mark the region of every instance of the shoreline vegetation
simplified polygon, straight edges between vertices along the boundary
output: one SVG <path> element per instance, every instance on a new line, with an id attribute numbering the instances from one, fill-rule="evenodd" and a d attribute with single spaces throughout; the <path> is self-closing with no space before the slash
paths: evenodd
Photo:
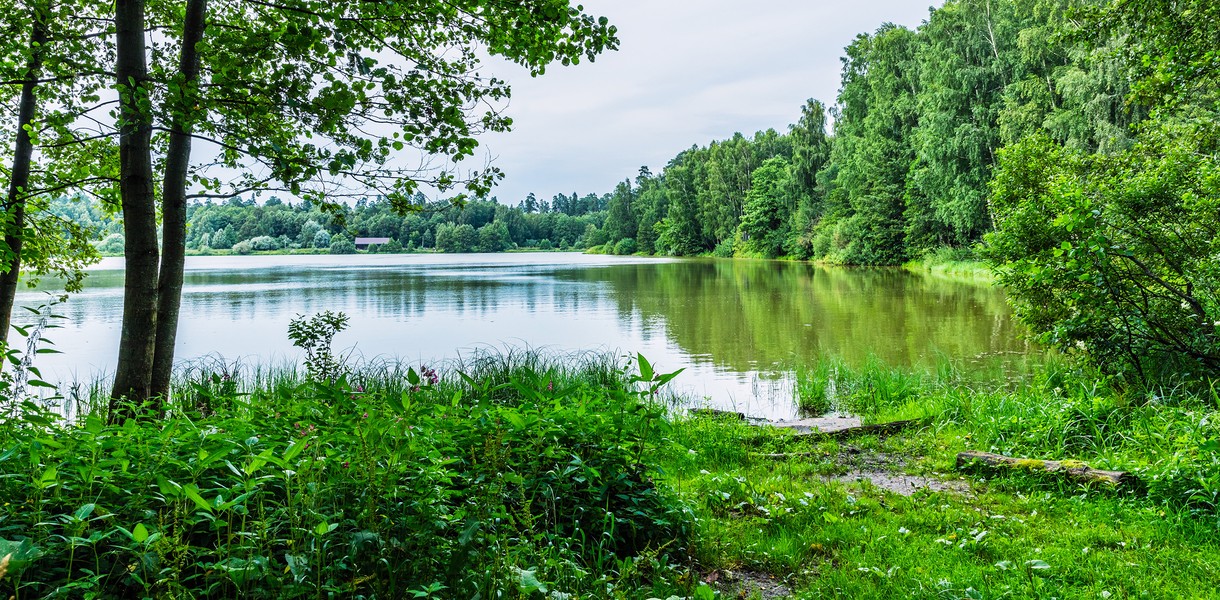
<path id="1" fill-rule="evenodd" d="M 987 264 L 968 253 L 948 248 L 931 253 L 920 259 L 909 261 L 898 267 L 911 272 L 950 277 L 955 279 L 994 282 L 994 274 Z M 240 253 L 229 250 L 187 251 L 186 257 L 208 256 L 317 256 L 334 254 L 327 249 L 299 248 Z M 765 259 L 786 262 L 798 262 L 830 267 L 849 268 L 888 268 L 884 267 L 856 267 L 819 260 L 811 260 L 788 257 Z M 493 253 L 482 254 L 509 253 L 559 252 L 580 251 L 556 248 L 544 249 L 527 247 L 508 249 Z M 751 257 L 719 257 L 709 254 L 683 258 L 702 258 L 759 260 Z M 395 252 L 395 254 L 445 254 L 435 250 L 416 249 L 409 252 Z M 582 251 L 586 254 L 615 255 L 595 248 Z M 673 258 L 643 253 L 636 253 L 629 256 L 648 258 Z M 353 254 L 386 254 L 382 252 L 357 251 Z M 121 257 L 121 254 L 101 254 L 109 258 Z"/>
<path id="2" fill-rule="evenodd" d="M 440 372 L 423 365 L 333 363 L 317 344 L 303 368 L 234 370 L 222 363 L 197 367 L 175 380 L 175 400 L 162 419 L 108 419 L 106 396 L 92 397 L 70 421 L 31 402 L 5 404 L 0 436 L 10 441 L 0 456 L 0 592 L 20 598 L 42 597 L 57 589 L 83 595 L 231 597 L 603 597 L 607 598 L 820 597 L 1208 597 L 1220 568 L 1220 470 L 1206 450 L 1220 444 L 1220 419 L 1215 395 L 1135 398 L 1067 360 L 1050 360 L 1022 381 L 992 380 L 950 363 L 918 373 L 872 363 L 852 368 L 828 358 L 798 370 L 798 402 L 813 415 L 831 410 L 858 415 L 866 424 L 916 418 L 921 424 L 896 433 L 837 440 L 804 435 L 730 417 L 678 410 L 663 389 L 670 375 L 656 373 L 648 362 L 591 354 L 550 358 L 531 352 L 479 356 Z M 965 449 L 1073 461 L 1136 473 L 1147 486 L 1135 492 L 1077 484 L 1024 469 L 984 476 L 954 470 L 954 456 Z"/>

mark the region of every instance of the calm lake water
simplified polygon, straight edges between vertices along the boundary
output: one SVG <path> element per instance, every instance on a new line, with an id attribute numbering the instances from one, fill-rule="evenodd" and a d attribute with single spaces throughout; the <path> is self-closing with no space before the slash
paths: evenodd
<path id="1" fill-rule="evenodd" d="M 676 391 L 706 398 L 705 404 L 778 419 L 795 415 L 790 373 L 792 366 L 830 355 L 855 364 L 873 356 L 893 366 L 934 365 L 939 360 L 1021 362 L 1022 355 L 1034 351 L 1020 334 L 1000 290 L 990 286 L 889 270 L 846 270 L 783 262 L 703 259 L 683 260 L 593 256 L 570 253 L 525 254 L 196 257 L 188 258 L 177 357 L 187 360 L 213 354 L 244 363 L 278 364 L 300 358 L 285 335 L 291 318 L 330 309 L 350 315 L 350 328 L 336 337 L 336 348 L 347 348 L 366 358 L 383 357 L 430 364 L 467 356 L 481 349 L 530 348 L 558 352 L 593 350 L 643 354 L 661 370 L 687 369 L 674 385 Z M 47 333 L 63 354 L 38 357 L 46 378 L 64 383 L 92 380 L 111 371 L 119 339 L 122 298 L 122 260 L 108 258 L 91 270 L 85 291 L 58 308 L 64 327 Z M 18 304 L 35 305 L 45 300 L 45 292 L 30 291 L 20 294 Z"/>

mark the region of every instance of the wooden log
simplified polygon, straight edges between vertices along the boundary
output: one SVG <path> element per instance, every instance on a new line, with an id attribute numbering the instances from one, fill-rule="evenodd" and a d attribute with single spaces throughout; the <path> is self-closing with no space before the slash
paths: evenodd
<path id="1" fill-rule="evenodd" d="M 972 451 L 958 453 L 955 466 L 960 470 L 983 468 L 995 470 L 1021 470 L 1038 471 L 1060 475 L 1077 482 L 1085 484 L 1102 484 L 1117 488 L 1136 489 L 1141 486 L 1140 479 L 1130 472 L 1093 469 L 1083 462 L 1071 460 L 1060 461 L 1016 458 L 986 452 Z"/>
<path id="2" fill-rule="evenodd" d="M 902 420 L 883 423 L 849 427 L 824 431 L 818 430 L 797 433 L 796 436 L 813 436 L 828 437 L 834 439 L 844 439 L 856 436 L 873 434 L 880 435 L 891 435 L 914 425 L 920 424 L 921 420 Z"/>

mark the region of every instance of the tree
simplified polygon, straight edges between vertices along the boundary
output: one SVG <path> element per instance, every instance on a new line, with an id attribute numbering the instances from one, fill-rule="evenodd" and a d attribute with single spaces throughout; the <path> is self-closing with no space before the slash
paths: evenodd
<path id="1" fill-rule="evenodd" d="M 33 272 L 30 284 L 40 275 L 52 273 L 65 280 L 66 291 L 80 290 L 84 266 L 97 259 L 95 250 L 88 244 L 89 230 L 78 223 L 61 219 L 49 211 L 50 198 L 69 193 L 93 193 L 106 198 L 113 197 L 112 146 L 105 136 L 79 130 L 78 117 L 94 110 L 106 62 L 87 41 L 108 32 L 92 29 L 98 24 L 97 3 L 70 0 L 29 0 L 0 14 L 0 27 L 9 41 L 0 47 L 0 115 L 14 107 L 12 135 L 0 135 L 0 150 L 12 157 L 11 168 L 0 172 L 6 178 L 0 251 L 0 342 L 7 338 L 20 273 L 23 267 Z"/>
<path id="2" fill-rule="evenodd" d="M 479 131 L 507 131 L 511 121 L 494 108 L 480 114 L 471 109 L 508 98 L 507 83 L 477 75 L 480 60 L 477 48 L 522 64 L 538 75 L 552 62 L 575 64 L 617 44 L 614 27 L 560 0 L 489 4 L 481 0 L 464 0 L 440 4 L 421 0 L 393 3 L 321 3 L 302 0 L 252 4 L 235 0 L 188 0 L 184 13 L 176 3 L 117 0 L 115 10 L 122 208 L 127 242 L 123 332 L 112 398 L 138 401 L 166 394 L 180 294 L 185 230 L 185 190 L 192 182 L 208 191 L 220 188 L 219 181 L 190 168 L 190 140 L 209 139 L 223 149 L 220 164 L 250 173 L 236 187 L 267 188 L 272 182 L 294 194 L 323 204 L 343 195 L 377 191 L 398 211 L 413 210 L 414 194 L 424 182 L 445 190 L 460 186 L 480 196 L 500 177 L 496 169 L 460 175 L 450 168 L 419 171 L 397 166 L 407 151 L 443 156 L 442 164 L 454 165 L 473 153 Z M 158 254 L 152 153 L 154 130 L 167 132 L 163 196 L 165 253 Z M 152 25 L 171 33 L 178 45 L 177 64 L 148 66 L 144 31 Z"/>
<path id="3" fill-rule="evenodd" d="M 357 249 L 352 238 L 342 233 L 332 236 L 329 248 L 329 254 L 345 255 L 356 254 Z"/>
<path id="4" fill-rule="evenodd" d="M 1120 29 L 1127 43 L 1126 63 L 1134 83 L 1133 94 L 1153 107 L 1149 119 L 1138 126 L 1133 146 L 1121 152 L 1092 152 L 1062 147 L 1046 135 L 1030 137 L 1002 152 L 993 187 L 998 230 L 987 238 L 986 256 L 993 262 L 1022 320 L 1047 343 L 1082 354 L 1103 370 L 1143 385 L 1200 384 L 1198 388 L 1211 393 L 1220 367 L 1220 262 L 1220 121 L 1220 58 L 1213 48 L 1220 31 L 1220 11 L 1214 3 L 1141 0 L 1114 3 L 1094 16 L 1093 26 Z"/>
<path id="5" fill-rule="evenodd" d="M 800 119 L 790 130 L 793 141 L 793 149 L 789 195 L 795 199 L 796 207 L 792 214 L 791 233 L 785 247 L 794 257 L 809 258 L 813 255 L 812 248 L 813 229 L 824 211 L 823 194 L 818 185 L 817 177 L 830 158 L 831 144 L 826 132 L 826 117 L 825 108 L 821 102 L 811 99 L 803 106 Z"/>
<path id="6" fill-rule="evenodd" d="M 835 178 L 832 184 L 841 197 L 837 201 L 849 215 L 844 217 L 843 234 L 848 241 L 839 258 L 847 263 L 882 265 L 901 263 L 906 257 L 903 216 L 908 169 L 915 157 L 909 134 L 918 122 L 916 99 L 918 87 L 914 58 L 919 40 L 914 31 L 886 23 L 872 36 L 860 35 L 846 50 L 839 103 L 841 107 L 835 122 L 835 142 L 832 156 Z"/>
<path id="7" fill-rule="evenodd" d="M 739 229 L 738 237 L 741 241 L 741 249 L 745 254 L 773 258 L 782 254 L 784 245 L 790 234 L 789 226 L 791 214 L 785 193 L 790 187 L 787 161 L 781 157 L 767 159 L 753 174 L 753 184 L 746 196 L 744 211 Z"/>
<path id="8" fill-rule="evenodd" d="M 635 238 L 637 231 L 637 224 L 635 211 L 633 205 L 635 201 L 636 190 L 632 187 L 630 180 L 625 180 L 617 185 L 611 197 L 609 205 L 605 228 L 609 242 L 614 242 L 626 238 Z"/>
<path id="9" fill-rule="evenodd" d="M 512 240 L 507 227 L 503 222 L 494 222 L 485 224 L 477 230 L 477 250 L 480 252 L 501 252 L 512 247 Z"/>

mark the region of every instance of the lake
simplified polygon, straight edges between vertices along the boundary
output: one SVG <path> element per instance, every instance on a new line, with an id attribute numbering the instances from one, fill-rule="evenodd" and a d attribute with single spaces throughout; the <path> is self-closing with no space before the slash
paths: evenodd
<path id="1" fill-rule="evenodd" d="M 177 355 L 183 361 L 210 355 L 245 364 L 277 364 L 300 359 L 285 335 L 291 318 L 327 310 L 347 312 L 351 327 L 337 336 L 335 346 L 367 359 L 377 357 L 432 364 L 489 349 L 530 348 L 556 352 L 595 350 L 644 355 L 662 371 L 686 369 L 673 385 L 674 391 L 702 398 L 707 406 L 743 411 L 760 417 L 785 418 L 795 415 L 790 368 L 826 355 L 856 364 L 873 357 L 893 366 L 931 366 L 944 361 L 1019 363 L 1033 348 L 1022 336 L 1001 291 L 994 286 L 888 269 L 843 269 L 776 261 L 612 257 L 563 252 L 463 255 L 249 256 L 188 258 Z M 123 276 L 121 259 L 106 259 L 92 268 L 84 291 L 56 308 L 64 328 L 47 332 L 61 354 L 41 355 L 38 363 L 47 379 L 63 383 L 92 380 L 112 371 L 120 333 Z M 19 294 L 18 305 L 34 305 L 46 300 L 45 292 L 33 290 Z M 13 322 L 30 320 L 21 310 Z"/>

